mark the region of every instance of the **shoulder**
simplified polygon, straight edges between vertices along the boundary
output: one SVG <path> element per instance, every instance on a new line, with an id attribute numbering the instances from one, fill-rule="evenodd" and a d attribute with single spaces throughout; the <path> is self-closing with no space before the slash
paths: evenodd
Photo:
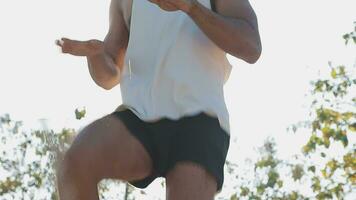
<path id="1" fill-rule="evenodd" d="M 257 26 L 257 17 L 255 12 L 249 0 L 215 0 L 216 2 L 216 9 L 219 14 L 230 17 L 242 19 L 246 20 L 253 24 L 255 26 Z"/>
<path id="2" fill-rule="evenodd" d="M 232 10 L 242 10 L 251 9 L 251 5 L 249 0 L 210 0 L 213 1 L 218 11 L 219 10 L 227 10 L 225 9 Z"/>
<path id="3" fill-rule="evenodd" d="M 130 30 L 131 15 L 132 11 L 132 4 L 133 0 L 113 0 L 115 1 L 119 1 L 120 8 L 128 30 Z"/>

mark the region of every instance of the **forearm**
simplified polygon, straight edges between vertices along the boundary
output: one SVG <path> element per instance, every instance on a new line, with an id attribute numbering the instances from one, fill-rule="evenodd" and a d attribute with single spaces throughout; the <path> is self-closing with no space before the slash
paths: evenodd
<path id="1" fill-rule="evenodd" d="M 120 70 L 118 70 L 114 61 L 109 55 L 109 54 L 104 51 L 101 51 L 101 52 L 92 56 L 87 56 L 87 59 L 89 71 L 92 78 L 96 84 L 105 89 L 110 89 L 118 83 L 120 79 Z"/>
<path id="2" fill-rule="evenodd" d="M 192 7 L 188 13 L 187 13 L 207 36 L 218 46 L 223 50 L 228 53 L 234 56 L 244 60 L 249 63 L 253 63 L 256 62 L 260 55 L 261 51 L 261 46 L 258 32 L 253 26 L 243 19 L 239 19 L 227 17 L 217 14 L 213 12 L 197 2 Z"/>

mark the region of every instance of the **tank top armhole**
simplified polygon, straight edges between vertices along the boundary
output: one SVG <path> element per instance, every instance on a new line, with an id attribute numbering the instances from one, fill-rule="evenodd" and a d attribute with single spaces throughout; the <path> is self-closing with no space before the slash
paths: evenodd
<path id="1" fill-rule="evenodd" d="M 216 6 L 215 1 L 217 0 L 210 0 L 211 8 L 212 11 L 215 12 L 216 12 Z"/>
<path id="2" fill-rule="evenodd" d="M 124 21 L 128 31 L 130 31 L 131 21 L 132 12 L 133 2 L 135 0 L 123 0 L 121 3 L 122 6 Z"/>

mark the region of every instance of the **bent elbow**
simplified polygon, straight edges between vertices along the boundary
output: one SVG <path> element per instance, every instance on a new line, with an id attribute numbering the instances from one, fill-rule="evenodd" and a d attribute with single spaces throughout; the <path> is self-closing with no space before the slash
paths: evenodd
<path id="1" fill-rule="evenodd" d="M 245 59 L 246 62 L 250 64 L 254 64 L 259 60 L 261 53 L 259 52 L 251 56 L 247 59 Z"/>
<path id="2" fill-rule="evenodd" d="M 254 44 L 254 46 L 250 48 L 250 50 L 247 55 L 245 59 L 244 59 L 247 63 L 251 64 L 255 64 L 259 59 L 261 55 L 262 50 L 261 45 L 256 44 L 255 46 Z"/>
<path id="3" fill-rule="evenodd" d="M 115 86 L 119 84 L 119 80 L 115 80 L 117 79 L 113 80 L 107 81 L 101 83 L 100 85 L 98 84 L 99 86 L 105 90 L 110 90 L 114 88 Z"/>
<path id="4" fill-rule="evenodd" d="M 226 52 L 237 58 L 239 58 L 246 62 L 250 64 L 252 64 L 256 63 L 259 59 L 261 55 L 262 49 L 261 45 L 258 43 L 254 43 L 252 44 L 248 44 L 242 47 L 241 46 L 237 47 L 237 46 L 232 50 Z"/>
<path id="5" fill-rule="evenodd" d="M 114 86 L 114 85 L 101 85 L 99 86 L 105 90 L 110 90 L 115 87 Z"/>
<path id="6" fill-rule="evenodd" d="M 104 80 L 98 81 L 97 80 L 97 85 L 105 90 L 110 90 L 115 87 L 115 86 L 119 84 L 120 80 L 120 77 L 116 76 L 112 77 L 111 77 Z"/>

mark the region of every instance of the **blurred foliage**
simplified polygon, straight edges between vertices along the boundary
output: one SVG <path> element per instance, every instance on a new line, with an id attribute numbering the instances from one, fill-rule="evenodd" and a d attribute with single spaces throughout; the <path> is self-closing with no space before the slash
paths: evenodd
<path id="1" fill-rule="evenodd" d="M 343 35 L 344 41 L 345 39 L 345 44 L 349 44 L 348 43 L 351 39 L 354 43 L 355 45 L 356 43 L 356 22 L 354 22 L 354 31 L 351 32 Z"/>
<path id="2" fill-rule="evenodd" d="M 33 130 L 27 131 L 23 130 L 23 126 L 21 121 L 15 121 L 11 119 L 9 115 L 6 115 L 0 118 L 0 135 L 1 139 L 0 154 L 1 155 L 0 160 L 1 165 L 0 170 L 1 175 L 0 180 L 0 195 L 1 199 L 58 199 L 56 193 L 55 171 L 58 159 L 62 152 L 68 147 L 75 132 L 73 129 L 63 129 L 57 133 L 51 130 Z"/>
<path id="3" fill-rule="evenodd" d="M 356 71 L 355 67 L 347 67 L 343 65 L 334 66 L 329 62 L 330 74 L 326 77 L 319 77 L 319 79 L 311 82 L 312 88 L 310 94 L 312 98 L 310 110 L 310 118 L 291 127 L 294 133 L 303 128 L 309 131 L 310 136 L 307 142 L 301 149 L 302 154 L 292 161 L 290 160 L 280 160 L 276 155 L 275 144 L 272 139 L 267 139 L 264 146 L 260 150 L 261 157 L 254 165 L 253 180 L 247 180 L 243 178 L 237 178 L 237 192 L 230 197 L 230 200 L 247 199 L 253 199 L 257 200 L 261 199 L 284 200 L 315 199 L 319 200 L 330 199 L 343 199 L 347 194 L 355 195 L 356 187 L 356 146 L 355 142 L 356 124 Z M 355 30 L 343 36 L 346 44 L 352 39 L 356 45 L 356 21 L 355 24 Z M 296 190 L 289 190 L 294 187 Z"/>
<path id="4" fill-rule="evenodd" d="M 292 161 L 279 159 L 277 156 L 276 144 L 272 138 L 267 138 L 263 146 L 259 148 L 258 152 L 260 156 L 256 162 L 246 162 L 244 167 L 248 171 L 240 169 L 235 172 L 237 173 L 235 185 L 236 192 L 230 198 L 230 200 L 250 199 L 257 200 L 265 200 L 269 199 L 276 200 L 286 200 L 309 199 L 302 192 L 298 190 L 298 184 L 300 185 L 307 175 L 307 171 L 302 161 L 298 158 L 296 158 Z M 227 168 L 229 168 L 231 163 L 227 162 Z"/>
<path id="5" fill-rule="evenodd" d="M 308 142 L 302 149 L 304 154 L 309 157 L 319 155 L 323 164 L 314 178 L 316 197 L 322 199 L 342 198 L 346 192 L 355 190 L 356 182 L 356 146 L 355 142 L 356 124 L 356 71 L 355 67 L 348 67 L 341 65 L 334 67 L 329 62 L 330 72 L 329 77 L 321 78 L 313 83 L 314 89 L 312 92 L 314 99 L 311 108 L 311 114 L 312 118 L 309 122 L 309 127 L 311 131 L 311 135 Z M 355 30 L 349 34 L 343 35 L 346 43 L 351 37 L 356 45 L 356 22 L 355 25 Z M 319 187 L 320 181 L 323 182 L 324 187 Z"/>
<path id="6" fill-rule="evenodd" d="M 8 114 L 0 117 L 0 175 L 0 199 L 4 200 L 31 199 L 50 199 L 55 200 L 59 199 L 57 194 L 56 179 L 56 171 L 58 164 L 65 152 L 69 147 L 77 132 L 73 129 L 64 128 L 58 132 L 51 130 L 24 130 L 22 121 L 13 121 Z M 102 180 L 98 186 L 100 197 L 102 199 L 133 199 L 131 194 L 133 189 L 131 185 L 115 180 Z M 76 119 L 82 119 L 86 113 L 85 108 L 81 110 L 76 109 L 75 113 Z M 112 188 L 119 189 L 123 191 L 111 191 Z"/>

